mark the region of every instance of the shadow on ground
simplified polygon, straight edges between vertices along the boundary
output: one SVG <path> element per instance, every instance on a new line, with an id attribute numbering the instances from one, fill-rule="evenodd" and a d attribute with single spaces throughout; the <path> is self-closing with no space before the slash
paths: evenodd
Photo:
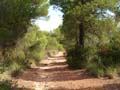
<path id="1" fill-rule="evenodd" d="M 22 74 L 14 78 L 18 80 L 19 80 L 19 84 L 24 85 L 27 87 L 31 87 L 32 85 L 30 84 L 33 84 L 37 82 L 39 84 L 35 84 L 38 85 L 40 88 L 42 82 L 44 87 L 44 81 L 46 86 L 47 84 L 49 88 L 49 89 L 46 90 L 120 90 L 120 84 L 116 83 L 120 80 L 115 81 L 117 80 L 105 80 L 97 79 L 87 71 L 83 69 L 81 70 L 71 70 L 69 69 L 67 64 L 66 63 L 66 59 L 63 57 L 59 56 L 55 56 L 55 57 L 48 58 L 48 59 L 43 61 L 39 67 L 33 68 L 27 70 Z M 32 90 L 30 89 L 14 89 L 17 90 Z M 23 83 L 21 82 L 22 80 L 23 82 Z M 51 87 L 54 86 L 56 87 Z M 93 85 L 93 89 L 92 87 Z M 37 90 L 39 90 L 38 88 Z M 100 87 L 97 87 L 98 86 Z"/>
<path id="2" fill-rule="evenodd" d="M 80 80 L 84 79 L 93 78 L 93 76 L 89 74 L 86 70 L 72 70 L 68 69 L 68 64 L 67 66 L 66 61 L 63 60 L 63 62 L 61 62 L 61 58 L 57 57 L 56 59 L 54 58 L 51 59 L 54 60 L 54 61 L 48 64 L 40 64 L 42 65 L 38 68 L 33 68 L 28 70 L 21 75 L 15 78 L 20 79 L 21 79 L 29 81 L 41 82 L 45 82 L 60 81 L 65 81 L 76 80 Z M 64 58 L 62 57 L 62 59 L 66 59 Z M 58 61 L 55 61 L 56 60 Z"/>

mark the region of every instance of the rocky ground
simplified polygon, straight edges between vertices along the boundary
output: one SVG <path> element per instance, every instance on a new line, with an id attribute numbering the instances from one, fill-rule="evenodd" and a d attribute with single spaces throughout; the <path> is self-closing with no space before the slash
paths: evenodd
<path id="1" fill-rule="evenodd" d="M 16 81 L 18 85 L 19 88 L 23 88 L 24 87 L 26 89 L 18 89 L 21 90 L 120 90 L 120 79 L 107 79 L 103 78 L 99 79 L 94 77 L 89 73 L 85 70 L 84 69 L 80 70 L 73 70 L 69 69 L 67 63 L 66 65 L 66 60 L 62 53 L 60 52 L 59 54 L 55 55 L 55 56 L 42 61 L 40 66 L 30 69 L 27 70 L 22 74 L 13 79 L 13 81 Z"/>

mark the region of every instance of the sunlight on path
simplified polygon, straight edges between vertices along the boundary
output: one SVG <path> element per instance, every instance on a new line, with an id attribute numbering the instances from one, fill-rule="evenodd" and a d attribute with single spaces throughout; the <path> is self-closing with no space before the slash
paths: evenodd
<path id="1" fill-rule="evenodd" d="M 117 79 L 117 80 L 98 79 L 93 77 L 92 75 L 85 70 L 84 69 L 80 70 L 71 70 L 69 69 L 67 63 L 66 65 L 66 60 L 62 53 L 60 52 L 59 54 L 55 55 L 55 56 L 42 61 L 40 66 L 38 67 L 26 70 L 23 74 L 16 77 L 15 79 L 17 82 L 19 87 L 29 88 L 35 90 L 83 90 L 83 88 L 101 87 L 106 87 L 109 89 L 102 89 L 105 90 L 113 90 L 109 88 L 107 87 L 110 87 L 112 83 L 113 84 L 120 86 L 120 80 Z M 93 89 L 96 90 L 103 90 L 101 89 Z M 94 90 L 92 89 L 85 89 L 88 90 Z M 120 89 L 115 89 L 118 90 Z"/>

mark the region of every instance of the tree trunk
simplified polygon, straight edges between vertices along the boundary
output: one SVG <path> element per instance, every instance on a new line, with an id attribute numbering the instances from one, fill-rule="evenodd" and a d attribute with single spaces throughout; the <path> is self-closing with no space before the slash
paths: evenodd
<path id="1" fill-rule="evenodd" d="M 80 47 L 84 47 L 84 27 L 82 22 L 79 26 L 79 45 Z"/>
<path id="2" fill-rule="evenodd" d="M 79 25 L 79 46 L 83 48 L 84 46 L 84 33 L 85 35 L 84 30 L 83 17 L 81 15 L 80 21 L 81 23 Z M 83 5 L 88 1 L 85 0 L 81 0 L 82 5 Z"/>

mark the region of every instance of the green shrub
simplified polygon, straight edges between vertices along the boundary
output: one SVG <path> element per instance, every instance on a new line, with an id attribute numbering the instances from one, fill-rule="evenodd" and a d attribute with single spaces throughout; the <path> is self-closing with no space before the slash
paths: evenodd
<path id="1" fill-rule="evenodd" d="M 29 68 L 35 64 L 34 66 L 37 65 L 39 65 L 40 61 L 48 56 L 47 53 L 48 51 L 52 55 L 59 51 L 59 50 L 63 50 L 63 48 L 61 44 L 60 45 L 56 38 L 57 37 L 52 37 L 49 32 L 46 32 L 46 33 L 42 31 L 38 30 L 39 29 L 35 26 L 31 26 L 29 29 L 29 33 L 28 31 L 23 38 L 17 41 L 17 42 L 16 46 L 9 48 L 2 49 L 1 47 L 0 57 L 1 55 L 0 60 L 0 72 L 3 73 L 9 71 L 9 72 L 12 76 L 16 76 L 17 75 L 23 71 L 27 68 Z"/>
<path id="2" fill-rule="evenodd" d="M 99 53 L 98 54 L 101 59 L 101 63 L 105 66 L 107 67 L 112 65 L 115 66 L 118 64 L 120 64 L 120 52 L 119 48 L 115 50 L 111 48 L 110 48 L 108 52 L 105 54 L 101 52 Z"/>
<path id="3" fill-rule="evenodd" d="M 87 69 L 91 72 L 96 76 L 98 77 L 109 76 L 112 78 L 112 77 L 116 77 L 118 74 L 118 72 L 117 67 L 118 67 L 120 62 L 116 59 L 115 58 L 114 53 L 113 53 L 110 51 L 106 53 L 100 52 L 102 53 L 96 53 L 96 57 L 93 58 L 87 65 Z"/>
<path id="4" fill-rule="evenodd" d="M 67 61 L 68 65 L 72 68 L 77 68 L 75 69 L 80 68 L 86 68 L 88 63 L 90 63 L 96 56 L 96 51 L 97 49 L 93 47 L 87 47 L 83 48 L 75 47 L 77 48 L 69 49 L 67 52 Z"/>
<path id="5" fill-rule="evenodd" d="M 100 59 L 100 63 L 101 67 L 105 69 L 105 73 L 106 75 L 111 77 L 112 78 L 117 77 L 119 72 L 118 68 L 119 70 L 120 60 L 120 41 L 118 40 L 119 38 L 115 36 L 110 40 L 110 42 L 107 46 L 107 47 L 101 49 L 101 47 L 99 50 L 97 54 Z"/>
<path id="6" fill-rule="evenodd" d="M 9 81 L 0 81 L 0 90 L 12 90 L 12 83 Z"/>
<path id="7" fill-rule="evenodd" d="M 84 49 L 80 48 L 82 49 L 78 48 L 73 48 L 75 49 L 71 49 L 67 51 L 67 62 L 69 66 L 69 67 L 74 69 L 83 68 L 85 66 L 86 60 L 87 49 Z"/>
<path id="8" fill-rule="evenodd" d="M 87 70 L 89 70 L 94 76 L 98 77 L 100 77 L 104 76 L 105 72 L 103 68 L 101 67 L 96 63 L 91 63 L 87 64 L 87 68 L 86 66 Z"/>
<path id="9" fill-rule="evenodd" d="M 52 56 L 52 55 L 57 53 L 55 52 L 64 51 L 62 44 L 60 44 L 56 38 L 51 36 L 48 36 L 48 42 L 46 48 L 47 53 L 48 51 L 48 56 Z"/>
<path id="10" fill-rule="evenodd" d="M 106 75 L 110 77 L 108 78 L 114 78 L 118 77 L 118 72 L 116 67 L 108 67 L 106 70 Z"/>
<path id="11" fill-rule="evenodd" d="M 23 67 L 25 66 L 18 63 L 14 62 L 11 66 L 10 69 L 11 67 L 11 75 L 12 77 L 16 77 L 18 75 L 26 68 Z"/>
<path id="12" fill-rule="evenodd" d="M 0 69 L 1 73 L 1 77 L 3 78 L 5 79 L 5 78 L 9 78 L 11 73 L 12 76 L 15 76 L 22 72 L 24 70 L 29 67 L 29 63 L 25 58 L 25 56 L 24 51 L 23 51 L 18 48 L 13 48 L 15 49 L 9 49 L 5 52 L 3 60 L 1 60 L 0 65 L 1 63 L 0 67 L 1 65 Z M 7 77 L 4 78 L 4 77 L 5 76 L 9 76 Z"/>

